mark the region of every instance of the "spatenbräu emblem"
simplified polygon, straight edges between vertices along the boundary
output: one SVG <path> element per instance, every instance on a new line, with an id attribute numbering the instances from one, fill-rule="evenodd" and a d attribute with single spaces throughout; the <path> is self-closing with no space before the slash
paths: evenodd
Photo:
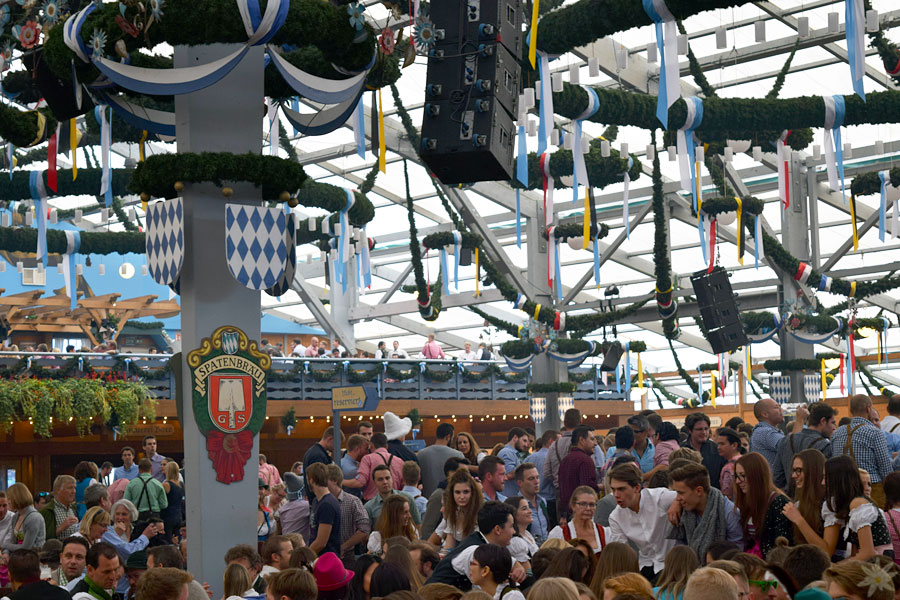
<path id="1" fill-rule="evenodd" d="M 266 408 L 266 373 L 271 365 L 271 358 L 259 350 L 257 342 L 249 340 L 243 331 L 232 325 L 217 328 L 210 338 L 204 338 L 199 349 L 192 350 L 187 356 L 192 388 L 192 405 L 197 426 L 207 439 L 207 451 L 216 471 L 218 481 L 228 484 L 243 479 L 245 465 L 251 454 L 254 435 L 258 434 L 265 420 Z"/>

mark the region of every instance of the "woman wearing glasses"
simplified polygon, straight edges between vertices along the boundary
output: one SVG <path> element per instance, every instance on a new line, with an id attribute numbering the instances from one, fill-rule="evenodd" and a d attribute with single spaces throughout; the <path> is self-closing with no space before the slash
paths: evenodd
<path id="1" fill-rule="evenodd" d="M 599 554 L 606 544 L 603 527 L 593 522 L 593 516 L 597 506 L 598 496 L 596 491 L 588 486 L 578 486 L 571 495 L 570 505 L 572 509 L 572 519 L 563 527 L 558 526 L 551 530 L 548 536 L 550 538 L 563 539 L 567 541 L 576 538 L 584 539 L 590 544 L 594 554 Z"/>
<path id="2" fill-rule="evenodd" d="M 793 524 L 783 513 L 784 506 L 789 502 L 789 498 L 774 486 L 769 465 L 766 459 L 759 453 L 752 452 L 741 457 L 735 464 L 735 478 L 734 503 L 740 514 L 741 525 L 743 530 L 745 551 L 765 558 L 770 550 L 775 547 L 777 537 L 784 536 L 793 545 Z"/>
<path id="3" fill-rule="evenodd" d="M 813 449 L 806 449 L 793 456 L 791 476 L 795 490 L 793 503 L 788 503 L 783 510 L 786 517 L 794 523 L 795 531 L 795 540 L 798 544 L 807 543 L 823 536 L 822 506 L 825 496 L 825 457 L 820 451 Z"/>

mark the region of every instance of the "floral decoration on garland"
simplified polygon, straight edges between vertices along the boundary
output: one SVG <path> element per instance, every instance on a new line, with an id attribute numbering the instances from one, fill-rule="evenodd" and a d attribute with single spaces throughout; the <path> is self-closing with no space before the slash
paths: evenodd
<path id="1" fill-rule="evenodd" d="M 164 0 L 150 0 L 150 4 L 151 14 L 155 21 L 161 21 L 162 17 L 164 13 Z"/>
<path id="2" fill-rule="evenodd" d="M 379 47 L 384 55 L 390 55 L 394 52 L 396 41 L 394 32 L 391 28 L 387 27 L 383 29 L 379 38 Z"/>
<path id="3" fill-rule="evenodd" d="M 18 40 L 21 46 L 25 49 L 31 49 L 39 42 L 41 27 L 36 21 L 28 20 L 22 25 L 17 25 L 13 27 L 13 34 Z"/>
<path id="4" fill-rule="evenodd" d="M 66 3 L 56 0 L 45 0 L 42 6 L 42 10 L 44 17 L 44 22 L 46 26 L 51 27 L 59 21 L 60 16 L 60 12 L 66 9 Z M 8 9 L 7 7 L 7 21 L 8 19 Z"/>
<path id="5" fill-rule="evenodd" d="M 415 38 L 415 47 L 420 52 L 425 53 L 433 47 L 435 43 L 435 36 L 434 25 L 427 16 L 423 14 L 420 9 L 420 14 L 417 20 L 414 32 Z"/>
<path id="6" fill-rule="evenodd" d="M 91 38 L 92 57 L 103 58 L 105 55 L 104 49 L 107 43 L 106 33 L 101 30 L 95 29 Z"/>
<path id="7" fill-rule="evenodd" d="M 358 2 L 353 2 L 347 5 L 346 9 L 349 16 L 349 22 L 351 26 L 358 30 L 362 30 L 365 24 L 365 6 Z"/>

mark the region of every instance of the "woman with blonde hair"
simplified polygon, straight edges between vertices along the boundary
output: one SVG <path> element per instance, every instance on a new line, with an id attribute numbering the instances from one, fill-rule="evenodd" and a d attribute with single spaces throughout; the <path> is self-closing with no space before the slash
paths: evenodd
<path id="1" fill-rule="evenodd" d="M 689 460 L 698 463 L 702 463 L 702 457 L 699 452 L 690 448 L 682 447 L 671 452 L 668 457 L 670 462 L 679 459 Z"/>
<path id="2" fill-rule="evenodd" d="M 548 533 L 548 538 L 560 538 L 567 541 L 576 538 L 582 538 L 591 544 L 594 554 L 600 554 L 606 545 L 605 535 L 603 527 L 593 521 L 593 516 L 597 507 L 598 495 L 594 489 L 588 486 L 579 486 L 572 493 L 570 503 L 572 510 L 572 519 L 564 526 L 557 526 Z"/>
<path id="3" fill-rule="evenodd" d="M 560 551 L 569 547 L 570 547 L 567 541 L 561 538 L 549 538 L 540 546 L 540 550 L 548 549 Z"/>
<path id="4" fill-rule="evenodd" d="M 599 600 L 603 595 L 603 584 L 607 578 L 626 572 L 636 573 L 640 571 L 638 555 L 636 551 L 627 544 L 619 542 L 609 542 L 598 558 L 590 585 L 590 587 Z"/>
<path id="5" fill-rule="evenodd" d="M 828 585 L 827 593 L 833 598 L 846 598 L 846 600 L 894 600 L 894 587 L 890 575 L 883 567 L 866 562 L 855 560 L 847 560 L 836 564 L 824 572 L 824 578 Z"/>
<path id="6" fill-rule="evenodd" d="M 396 536 L 404 537 L 411 542 L 417 540 L 416 531 L 411 516 L 410 500 L 407 496 L 400 494 L 394 494 L 385 499 L 375 530 L 371 532 L 367 545 L 367 550 L 372 553 L 381 554 L 384 541 Z"/>
<path id="7" fill-rule="evenodd" d="M 87 510 L 79 526 L 77 534 L 83 537 L 92 545 L 101 539 L 103 535 L 107 530 L 110 524 L 110 514 L 100 506 L 94 506 Z"/>
<path id="8" fill-rule="evenodd" d="M 696 552 L 690 546 L 675 546 L 666 555 L 663 568 L 658 579 L 658 586 L 653 589 L 656 600 L 682 600 L 684 590 L 691 574 L 701 566 Z"/>
<path id="9" fill-rule="evenodd" d="M 224 589 L 224 596 L 225 600 L 242 600 L 245 595 L 249 592 L 257 593 L 252 589 L 248 571 L 246 568 L 237 563 L 232 563 L 226 567 L 223 577 Z"/>
<path id="10" fill-rule="evenodd" d="M 9 511 L 17 513 L 9 532 L 7 539 L 0 541 L 2 549 L 10 551 L 20 549 L 35 549 L 39 551 L 42 547 L 46 538 L 46 529 L 43 517 L 35 508 L 33 497 L 29 489 L 23 483 L 15 483 L 6 490 L 9 507 Z"/>
<path id="11" fill-rule="evenodd" d="M 435 546 L 450 550 L 474 531 L 477 525 L 477 514 L 483 503 L 483 495 L 479 490 L 476 482 L 466 469 L 459 469 L 450 475 L 443 497 L 442 506 L 443 518 L 428 541 Z"/>
<path id="12" fill-rule="evenodd" d="M 607 578 L 603 585 L 603 593 L 602 600 L 613 600 L 616 596 L 623 595 L 631 595 L 652 600 L 654 599 L 653 590 L 648 580 L 638 573 L 625 573 L 619 575 Z"/>
<path id="13" fill-rule="evenodd" d="M 561 577 L 549 577 L 540 579 L 528 590 L 527 600 L 579 600 L 579 594 L 578 589 L 573 581 L 567 578 Z"/>
<path id="14" fill-rule="evenodd" d="M 183 485 L 180 480 L 180 472 L 178 463 L 175 460 L 169 459 L 164 468 L 165 480 L 162 485 L 166 493 L 167 503 L 167 507 L 161 511 L 161 517 L 163 520 L 165 528 L 165 532 L 164 536 L 167 542 L 171 542 L 171 536 L 177 533 L 183 521 L 182 516 L 182 508 L 185 495 Z"/>

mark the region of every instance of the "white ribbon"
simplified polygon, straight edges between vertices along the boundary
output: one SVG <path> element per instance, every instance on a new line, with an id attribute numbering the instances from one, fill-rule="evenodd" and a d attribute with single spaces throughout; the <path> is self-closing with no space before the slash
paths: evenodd
<path id="1" fill-rule="evenodd" d="M 785 164 L 789 157 L 786 153 L 786 148 L 785 141 L 789 133 L 786 129 L 776 142 L 776 152 L 778 179 L 779 196 L 782 201 L 783 206 L 787 206 L 789 199 L 788 187 L 790 183 L 788 175 L 788 170 Z M 826 146 L 826 154 L 827 152 L 827 144 Z"/>
<path id="2" fill-rule="evenodd" d="M 629 154 L 627 163 L 627 167 L 623 174 L 624 180 L 623 205 L 623 221 L 626 232 L 626 238 L 630 240 L 629 204 L 630 196 L 630 170 L 633 166 L 634 162 L 632 157 Z"/>
<path id="3" fill-rule="evenodd" d="M 102 168 L 101 187 L 100 194 L 105 196 L 105 203 L 107 207 L 112 204 L 111 183 L 110 154 L 111 150 L 111 125 L 108 116 L 109 107 L 105 105 L 96 106 L 96 114 L 99 114 L 99 118 L 101 129 L 101 160 Z"/>
<path id="4" fill-rule="evenodd" d="M 457 231 L 452 232 L 454 243 L 454 284 L 458 293 L 459 289 L 459 278 L 458 274 L 460 261 L 461 246 L 462 240 L 461 233 Z"/>
<path id="5" fill-rule="evenodd" d="M 554 178 L 550 173 L 550 154 L 545 152 L 541 156 L 540 162 L 542 169 L 546 187 L 545 192 L 545 226 L 551 226 L 555 218 L 553 197 L 555 184 Z"/>
<path id="6" fill-rule="evenodd" d="M 703 107 L 702 100 L 696 97 L 689 97 L 684 99 L 687 110 L 685 122 L 679 129 L 676 136 L 682 189 L 692 192 L 694 206 L 696 210 L 697 203 L 695 179 L 697 175 L 695 171 L 693 130 L 702 123 L 703 115 Z"/>
<path id="7" fill-rule="evenodd" d="M 826 162 L 826 167 L 830 188 L 836 191 L 840 189 L 844 193 L 843 179 L 839 177 L 843 171 L 841 136 L 840 128 L 845 114 L 843 97 L 830 96 L 823 96 L 825 108 L 824 135 L 824 143 Z"/>
<path id="8" fill-rule="evenodd" d="M 579 197 L 578 192 L 578 185 L 590 186 L 582 147 L 583 121 L 593 116 L 599 110 L 599 98 L 596 92 L 588 86 L 581 86 L 585 91 L 588 97 L 588 105 L 584 111 L 575 119 L 574 134 L 574 140 L 572 152 L 573 162 L 573 174 L 574 178 L 573 189 L 573 201 L 577 202 Z"/>
<path id="9" fill-rule="evenodd" d="M 278 103 L 273 99 L 267 97 L 266 102 L 268 107 L 267 116 L 270 125 L 269 136 L 269 154 L 276 157 L 278 154 L 280 131 L 280 122 L 278 116 Z"/>
<path id="10" fill-rule="evenodd" d="M 548 145 L 550 132 L 553 128 L 553 106 L 551 76 L 549 65 L 549 56 L 544 52 L 538 51 L 540 82 L 540 115 L 539 124 L 538 155 L 543 154 Z"/>
<path id="11" fill-rule="evenodd" d="M 360 254 L 361 269 L 363 278 L 363 283 L 366 288 L 370 287 L 372 278 L 370 258 L 369 241 L 367 235 L 366 228 L 363 226 Z"/>

